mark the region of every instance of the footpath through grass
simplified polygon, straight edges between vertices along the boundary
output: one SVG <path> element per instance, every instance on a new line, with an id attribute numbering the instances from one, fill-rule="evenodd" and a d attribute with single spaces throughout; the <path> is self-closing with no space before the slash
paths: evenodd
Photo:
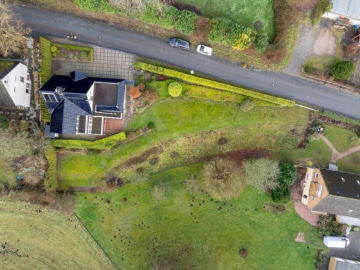
<path id="1" fill-rule="evenodd" d="M 0 232 L 0 242 L 2 246 L 0 255 L 1 269 L 110 269 L 114 269 L 113 265 L 94 241 L 86 232 L 79 221 L 75 218 L 50 209 L 24 203 L 16 202 L 6 202 L 0 201 Z"/>
<path id="2" fill-rule="evenodd" d="M 272 203 L 269 194 L 255 192 L 252 188 L 246 188 L 240 198 L 224 202 L 215 201 L 203 192 L 189 193 L 185 183 L 191 173 L 200 179 L 201 163 L 190 166 L 177 168 L 152 176 L 148 182 L 139 185 L 127 184 L 113 193 L 77 194 L 77 214 L 111 258 L 119 269 L 153 269 L 156 265 L 171 269 L 311 269 L 315 260 L 317 247 L 321 247 L 321 237 L 317 233 L 315 228 L 310 226 L 295 213 L 292 203 L 287 203 L 285 213 L 266 212 L 263 207 L 265 203 Z M 160 184 L 166 187 L 163 196 L 151 197 L 154 187 Z M 305 232 L 307 243 L 298 243 L 294 241 L 298 232 Z M 239 256 L 239 251 L 242 247 L 248 249 L 248 257 L 245 259 Z"/>

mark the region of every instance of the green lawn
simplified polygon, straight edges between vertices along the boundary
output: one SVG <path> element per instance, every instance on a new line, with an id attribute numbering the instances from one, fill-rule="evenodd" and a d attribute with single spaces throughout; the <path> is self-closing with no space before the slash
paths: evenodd
<path id="1" fill-rule="evenodd" d="M 0 72 L 3 72 L 4 71 L 13 65 L 14 65 L 15 62 L 11 61 L 0 61 Z"/>
<path id="2" fill-rule="evenodd" d="M 356 134 L 355 132 L 330 125 L 325 125 L 325 130 L 324 134 L 330 141 L 337 150 L 339 152 L 343 152 L 355 146 L 356 146 L 360 145 L 360 139 Z"/>
<path id="3" fill-rule="evenodd" d="M 359 174 L 360 172 L 360 152 L 357 152 L 338 160 L 337 163 L 340 171 L 352 172 L 355 173 Z"/>
<path id="4" fill-rule="evenodd" d="M 144 167 L 148 173 L 152 173 L 198 161 L 210 155 L 223 154 L 233 151 L 248 149 L 259 149 L 259 151 L 266 149 L 291 149 L 296 147 L 301 140 L 306 126 L 308 111 L 297 107 L 257 107 L 247 113 L 241 112 L 237 103 L 227 103 L 211 102 L 187 98 L 171 98 L 158 101 L 141 114 L 134 115 L 127 129 L 134 130 L 144 127 L 150 122 L 155 122 L 155 129 L 149 133 L 137 139 L 123 144 L 111 151 L 100 154 L 86 154 L 73 152 L 66 155 L 58 161 L 58 175 L 63 188 L 71 186 L 78 186 L 101 185 L 106 172 L 111 171 L 126 179 L 129 175 L 134 175 L 134 170 L 139 167 Z M 226 145 L 219 147 L 217 140 L 222 137 L 226 137 L 229 141 Z M 125 163 L 129 158 L 142 156 L 141 161 L 130 164 Z M 160 157 L 160 162 L 155 166 L 149 164 L 149 160 L 154 157 Z M 175 158 L 170 157 L 173 151 L 179 152 L 179 156 Z M 289 135 L 290 130 L 296 130 L 296 135 Z M 149 149 L 153 149 L 150 154 L 145 155 Z"/>
<path id="5" fill-rule="evenodd" d="M 199 180 L 201 163 L 190 166 L 173 169 L 154 176 L 147 182 L 139 185 L 127 184 L 113 193 L 77 194 L 77 214 L 110 257 L 120 269 L 153 269 L 156 264 L 168 269 L 311 269 L 315 260 L 316 250 L 322 247 L 321 240 L 314 227 L 310 226 L 296 214 L 291 203 L 286 204 L 286 214 L 268 212 L 263 209 L 264 203 L 271 203 L 269 194 L 255 192 L 252 188 L 246 188 L 240 198 L 224 202 L 217 202 L 202 192 L 191 194 L 187 191 L 184 183 L 190 174 L 197 175 Z M 151 195 L 154 185 L 165 184 L 166 190 L 163 199 L 155 200 Z M 293 241 L 299 231 L 306 233 L 307 244 Z M 250 255 L 245 259 L 239 257 L 240 248 L 246 248 Z"/>
<path id="6" fill-rule="evenodd" d="M 273 5 L 273 0 L 205 0 L 201 1 L 187 0 L 181 0 L 178 2 L 196 7 L 200 11 L 202 16 L 211 18 L 218 17 L 225 17 L 245 26 L 253 28 L 254 23 L 258 21 L 262 22 L 262 29 L 268 32 L 268 34 L 271 41 L 275 36 L 275 27 Z"/>

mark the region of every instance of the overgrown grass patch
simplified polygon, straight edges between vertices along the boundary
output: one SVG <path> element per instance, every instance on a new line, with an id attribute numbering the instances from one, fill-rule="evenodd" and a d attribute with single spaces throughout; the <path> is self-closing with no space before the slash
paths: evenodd
<path id="1" fill-rule="evenodd" d="M 1 201 L 0 204 L 1 211 L 0 216 L 1 220 L 0 227 L 1 232 L 0 239 L 2 246 L 1 265 L 5 268 L 28 269 L 56 269 L 60 267 L 68 269 L 86 269 L 90 266 L 94 269 L 115 269 L 112 264 L 90 235 L 86 231 L 82 225 L 75 217 L 66 215 L 60 212 L 34 205 L 17 202 L 7 202 Z"/>
<path id="2" fill-rule="evenodd" d="M 114 193 L 103 193 L 91 194 L 81 193 L 77 194 L 77 214 L 117 266 L 122 269 L 139 268 L 152 269 L 156 265 L 164 265 L 168 268 L 189 269 L 297 269 L 312 268 L 316 255 L 316 248 L 321 247 L 321 240 L 314 227 L 310 226 L 297 215 L 291 203 L 285 205 L 286 209 L 284 214 L 268 212 L 263 209 L 264 204 L 272 202 L 270 196 L 264 193 L 258 193 L 250 188 L 246 188 L 240 198 L 224 202 L 218 202 L 202 192 L 190 194 L 183 183 L 187 180 L 190 174 L 199 176 L 201 165 L 197 164 L 191 166 L 178 168 L 155 175 L 147 182 L 139 185 L 129 184 L 124 186 Z M 166 185 L 167 189 L 161 198 L 157 200 L 153 199 L 151 193 L 154 187 L 162 184 Z M 305 232 L 308 243 L 296 243 L 294 239 L 299 231 Z M 249 252 L 248 258 L 244 259 L 239 256 L 240 248 L 246 248 Z M 93 212 L 95 206 L 97 210 Z"/>
<path id="3" fill-rule="evenodd" d="M 331 70 L 333 66 L 338 60 L 339 59 L 335 56 L 331 55 L 325 55 L 321 56 L 315 55 L 313 55 L 309 57 L 304 64 L 304 66 L 308 66 L 321 72 L 325 74 L 327 74 L 331 73 Z"/>

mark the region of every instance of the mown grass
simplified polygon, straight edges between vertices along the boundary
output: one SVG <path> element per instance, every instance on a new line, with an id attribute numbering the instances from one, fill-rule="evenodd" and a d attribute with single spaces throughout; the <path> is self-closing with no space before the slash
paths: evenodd
<path id="1" fill-rule="evenodd" d="M 0 237 L 0 242 L 3 246 L 2 248 L 1 261 L 2 269 L 90 269 L 114 269 L 112 264 L 92 238 L 87 233 L 79 221 L 75 218 L 50 209 L 19 202 L 8 202 L 0 201 L 0 206 L 1 210 L 0 217 L 0 228 L 1 232 Z"/>
<path id="2" fill-rule="evenodd" d="M 297 107 L 257 107 L 247 113 L 242 112 L 237 104 L 213 102 L 187 98 L 166 98 L 155 103 L 141 114 L 134 115 L 127 130 L 134 130 L 144 127 L 150 122 L 155 123 L 155 129 L 140 138 L 124 143 L 114 150 L 99 154 L 69 153 L 58 161 L 58 175 L 64 187 L 73 186 L 84 186 L 101 183 L 105 173 L 110 170 L 114 171 L 121 177 L 133 175 L 136 168 L 143 165 L 150 174 L 171 167 L 184 165 L 188 162 L 195 162 L 208 156 L 240 150 L 290 149 L 295 148 L 301 140 L 306 126 L 308 111 Z M 154 152 L 137 163 L 125 164 L 126 160 L 142 155 L 151 148 L 158 148 Z M 217 140 L 222 137 L 226 137 L 229 141 L 226 145 L 219 147 Z M 150 164 L 148 160 L 156 156 L 160 157 L 160 162 L 155 166 Z M 294 128 L 298 134 L 289 136 L 289 131 Z M 179 156 L 175 158 L 170 157 L 173 151 L 178 152 Z"/>
<path id="3" fill-rule="evenodd" d="M 340 171 L 343 171 L 355 173 L 359 174 L 360 172 L 360 152 L 357 152 L 338 160 L 337 163 L 338 166 Z"/>
<path id="4" fill-rule="evenodd" d="M 209 0 L 203 1 L 185 0 L 181 0 L 180 3 L 187 4 L 195 7 L 201 12 L 202 16 L 211 18 L 218 17 L 225 17 L 230 19 L 238 23 L 247 27 L 253 28 L 255 22 L 259 21 L 263 24 L 261 29 L 267 32 L 270 40 L 274 40 L 275 34 L 274 11 L 272 6 L 273 2 L 272 0 L 265 0 L 253 1 L 249 0 L 245 1 L 237 0 Z"/>
<path id="5" fill-rule="evenodd" d="M 336 149 L 339 152 L 343 152 L 355 146 L 356 146 L 360 145 L 360 139 L 355 132 L 330 125 L 325 125 L 325 131 L 324 133 Z"/>
<path id="6" fill-rule="evenodd" d="M 263 209 L 264 204 L 272 202 L 269 194 L 259 193 L 248 187 L 239 198 L 224 202 L 217 202 L 202 192 L 191 194 L 187 191 L 184 183 L 190 174 L 200 176 L 201 163 L 190 166 L 173 169 L 151 177 L 149 181 L 140 185 L 128 184 L 113 193 L 77 194 L 77 214 L 111 258 L 119 269 L 153 269 L 156 264 L 168 269 L 309 269 L 313 266 L 317 248 L 321 247 L 321 240 L 314 227 L 310 226 L 297 215 L 291 203 L 286 204 L 286 212 L 282 214 L 268 212 Z M 162 199 L 155 200 L 151 195 L 153 188 L 160 184 L 165 185 L 166 191 Z M 307 243 L 296 243 L 294 239 L 299 231 L 305 232 Z M 245 259 L 239 257 L 240 248 L 246 248 L 250 255 Z"/>

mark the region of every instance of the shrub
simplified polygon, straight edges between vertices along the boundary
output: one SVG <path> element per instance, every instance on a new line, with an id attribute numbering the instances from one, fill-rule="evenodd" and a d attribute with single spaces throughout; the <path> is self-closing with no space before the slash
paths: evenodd
<path id="1" fill-rule="evenodd" d="M 260 32 L 256 38 L 255 44 L 255 48 L 256 52 L 260 54 L 266 51 L 268 44 L 268 36 L 266 32 Z"/>
<path id="2" fill-rule="evenodd" d="M 141 96 L 141 93 L 137 87 L 132 86 L 131 88 L 130 86 L 129 94 L 131 98 L 135 99 Z"/>
<path id="3" fill-rule="evenodd" d="M 267 192 L 276 189 L 279 185 L 277 179 L 280 172 L 278 162 L 265 158 L 262 158 L 254 160 L 250 160 L 243 163 L 243 167 L 245 171 L 245 180 L 244 178 L 246 184 L 254 187 L 259 191 L 263 192 Z"/>
<path id="4" fill-rule="evenodd" d="M 289 201 L 290 199 L 290 192 L 289 187 L 294 183 L 295 179 L 295 167 L 290 164 L 286 163 L 282 163 L 281 165 L 280 163 L 280 173 L 278 179 L 279 186 L 274 190 L 273 191 L 271 195 L 274 202 L 281 202 L 285 203 Z"/>
<path id="5" fill-rule="evenodd" d="M 182 93 L 182 85 L 178 82 L 173 82 L 169 84 L 168 89 L 169 95 L 173 97 L 179 97 Z"/>
<path id="6" fill-rule="evenodd" d="M 153 122 L 149 122 L 147 126 L 149 130 L 150 129 L 154 129 L 155 125 Z"/>
<path id="7" fill-rule="evenodd" d="M 275 202 L 279 202 L 286 203 L 289 201 L 290 197 L 290 191 L 287 185 L 283 184 L 279 184 L 281 185 L 274 190 L 273 189 L 271 196 L 273 201 Z"/>
<path id="8" fill-rule="evenodd" d="M 307 65 L 305 65 L 303 69 L 306 74 L 311 74 L 313 72 L 313 68 L 311 66 Z"/>
<path id="9" fill-rule="evenodd" d="M 154 157 L 150 159 L 149 163 L 152 165 L 156 165 L 160 160 L 158 157 Z"/>
<path id="10" fill-rule="evenodd" d="M 202 170 L 202 174 L 205 188 L 209 195 L 216 199 L 221 200 L 226 200 L 238 197 L 242 192 L 244 188 L 243 177 L 242 171 L 239 170 L 235 162 L 229 159 L 221 158 L 214 158 L 214 159 L 204 164 Z"/>
<path id="11" fill-rule="evenodd" d="M 249 99 L 245 99 L 241 104 L 240 107 L 241 111 L 246 112 L 251 111 L 249 110 L 253 109 L 254 105 L 254 102 L 253 101 Z"/>
<path id="12" fill-rule="evenodd" d="M 141 83 L 138 85 L 138 89 L 141 91 L 145 90 L 145 84 L 144 83 Z"/>
<path id="13" fill-rule="evenodd" d="M 342 61 L 335 64 L 332 69 L 332 74 L 334 77 L 335 78 L 341 80 L 347 80 L 352 73 L 354 73 L 356 66 L 354 62 L 350 61 Z"/>

